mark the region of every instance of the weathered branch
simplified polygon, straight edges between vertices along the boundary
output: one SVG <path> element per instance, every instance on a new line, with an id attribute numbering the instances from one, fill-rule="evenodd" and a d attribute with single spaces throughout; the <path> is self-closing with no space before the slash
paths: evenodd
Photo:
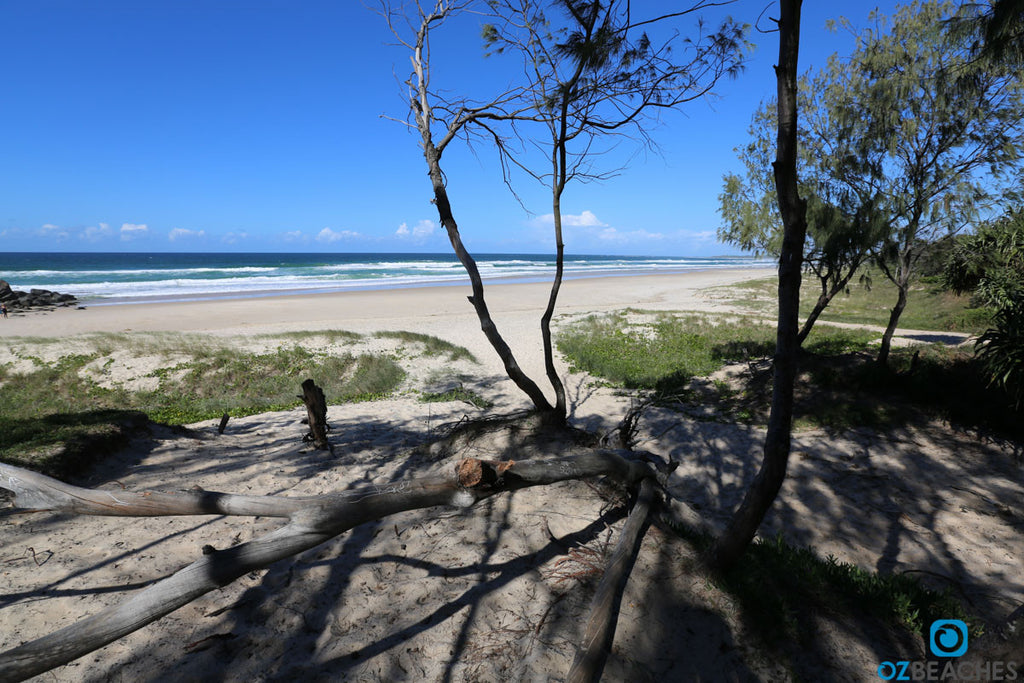
<path id="1" fill-rule="evenodd" d="M 309 499 L 240 495 L 198 490 L 178 492 L 138 492 L 89 489 L 70 485 L 38 473 L 0 462 L 0 487 L 15 493 L 15 507 L 25 511 L 51 510 L 86 515 L 127 516 L 231 515 L 242 516 L 289 517 L 300 509 Z"/>
<path id="2" fill-rule="evenodd" d="M 593 598 L 589 617 L 582 642 L 566 679 L 570 683 L 582 683 L 600 680 L 602 672 L 612 645 L 623 592 L 641 545 L 655 493 L 655 482 L 651 479 L 644 479 L 640 485 L 636 502 L 621 532 L 619 540 Z"/>
<path id="3" fill-rule="evenodd" d="M 400 481 L 383 486 L 362 487 L 336 494 L 302 498 L 239 496 L 206 492 L 164 493 L 137 493 L 101 491 L 70 486 L 36 473 L 0 463 L 0 486 L 15 493 L 15 506 L 27 510 L 49 509 L 89 514 L 185 514 L 241 514 L 286 516 L 289 520 L 287 525 L 251 541 L 206 555 L 176 573 L 148 587 L 128 599 L 47 636 L 0 653 L 0 681 L 23 680 L 76 659 L 142 627 L 245 574 L 309 549 L 357 526 L 406 510 L 445 505 L 468 507 L 482 499 L 498 493 L 565 480 L 608 475 L 632 484 L 654 474 L 646 464 L 631 461 L 614 451 L 586 451 L 574 456 L 532 461 L 487 462 L 474 459 L 460 461 L 455 477 Z"/>

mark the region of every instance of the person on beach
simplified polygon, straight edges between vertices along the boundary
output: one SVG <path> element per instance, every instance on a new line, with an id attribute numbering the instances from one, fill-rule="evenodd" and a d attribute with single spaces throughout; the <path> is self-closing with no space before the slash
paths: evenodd
<path id="1" fill-rule="evenodd" d="M 6 306 L 6 304 L 0 303 L 0 313 L 4 319 L 8 319 L 8 310 Z"/>

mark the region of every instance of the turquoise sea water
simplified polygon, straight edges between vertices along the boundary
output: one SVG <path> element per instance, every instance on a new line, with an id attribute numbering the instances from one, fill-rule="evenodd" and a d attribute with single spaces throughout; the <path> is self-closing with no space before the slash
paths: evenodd
<path id="1" fill-rule="evenodd" d="M 302 292 L 321 292 L 408 287 L 469 282 L 464 270 L 453 254 L 339 254 L 317 253 L 295 254 L 235 253 L 0 253 L 0 279 L 8 281 L 15 290 L 46 289 L 72 294 L 91 304 L 122 303 L 141 300 L 174 301 L 213 298 L 238 298 Z M 743 257 L 696 258 L 598 256 L 566 256 L 566 278 L 703 270 L 738 267 L 769 267 L 775 264 L 771 260 Z M 553 255 L 505 254 L 474 255 L 484 280 L 526 281 L 549 280 L 555 271 Z"/>

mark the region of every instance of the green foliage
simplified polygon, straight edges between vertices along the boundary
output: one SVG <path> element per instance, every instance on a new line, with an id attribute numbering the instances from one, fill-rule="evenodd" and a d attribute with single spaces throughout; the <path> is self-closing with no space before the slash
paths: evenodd
<path id="1" fill-rule="evenodd" d="M 943 282 L 946 287 L 958 292 L 972 292 L 981 303 L 995 310 L 993 324 L 978 340 L 976 350 L 991 383 L 1005 391 L 1015 406 L 1024 406 L 1024 211 L 1012 211 L 996 222 L 984 225 L 974 234 L 960 237 L 950 251 L 943 274 Z"/>
<path id="2" fill-rule="evenodd" d="M 443 392 L 427 392 L 422 394 L 419 400 L 424 403 L 433 403 L 459 401 L 467 403 L 481 409 L 488 409 L 493 407 L 494 403 L 477 394 L 460 386 Z"/>
<path id="3" fill-rule="evenodd" d="M 830 272 L 838 276 L 845 264 L 854 269 L 864 248 L 869 246 L 883 272 L 904 295 L 926 246 L 959 229 L 996 197 L 1020 189 L 1024 171 L 1024 88 L 1017 72 L 974 59 L 970 43 L 947 31 L 947 21 L 957 9 L 952 3 L 934 0 L 903 5 L 891 19 L 874 13 L 871 18 L 872 28 L 858 32 L 857 50 L 846 59 L 833 55 L 826 69 L 806 79 L 801 88 L 801 193 L 808 201 L 810 243 L 823 248 L 826 268 L 815 271 L 826 286 Z M 769 157 L 772 110 L 767 106 L 754 118 L 754 142 L 740 153 L 748 168 L 748 183 L 728 177 L 722 197 L 725 226 L 719 235 L 742 246 L 759 244 L 769 247 L 777 243 L 778 220 L 774 215 Z M 834 232 L 841 237 L 833 246 L 819 239 Z M 757 209 L 743 212 L 743 202 L 757 202 Z M 853 24 L 843 19 L 842 25 L 853 33 Z M 750 223 L 737 231 L 734 223 Z M 813 270 L 817 259 L 807 259 Z M 832 284 L 843 278 L 832 276 Z"/>
<path id="4" fill-rule="evenodd" d="M 467 360 L 474 363 L 479 363 L 475 356 L 467 349 L 431 335 L 406 331 L 378 331 L 374 336 L 380 338 L 396 339 L 405 342 L 418 344 L 422 346 L 424 355 L 435 356 L 447 355 L 450 361 Z"/>
<path id="5" fill-rule="evenodd" d="M 682 391 L 692 377 L 706 375 L 721 367 L 725 361 L 762 356 L 774 343 L 774 331 L 768 326 L 756 325 L 716 324 L 697 316 L 681 317 L 665 316 L 649 324 L 630 324 L 623 314 L 601 317 L 589 317 L 559 334 L 558 347 L 575 369 L 583 370 L 626 388 L 655 390 L 667 394 Z"/>
<path id="6" fill-rule="evenodd" d="M 996 326 L 986 331 L 978 340 L 976 347 L 978 356 L 993 384 L 1002 388 L 1017 408 L 1024 406 L 1024 302 L 1014 307 L 1003 308 L 996 316 Z"/>
<path id="7" fill-rule="evenodd" d="M 358 355 L 312 352 L 300 346 L 281 346 L 268 353 L 249 352 L 190 337 L 170 335 L 155 339 L 109 335 L 96 339 L 97 353 L 64 356 L 55 361 L 21 355 L 37 367 L 28 373 L 16 373 L 8 366 L 0 366 L 0 459 L 61 476 L 75 473 L 89 460 L 124 442 L 127 432 L 123 425 L 147 419 L 167 424 L 180 425 L 219 417 L 226 412 L 236 417 L 299 406 L 298 387 L 303 378 L 313 377 L 324 389 L 329 401 L 344 402 L 371 400 L 387 396 L 397 389 L 406 374 L 390 357 L 367 354 Z M 101 386 L 86 369 L 112 352 L 129 348 L 140 354 L 156 354 L 180 360 L 151 374 L 159 383 L 155 390 L 134 390 L 116 384 L 111 388 Z M 39 344 L 56 343 L 52 340 L 33 340 Z"/>
<path id="8" fill-rule="evenodd" d="M 1016 210 L 1010 212 L 1000 220 L 982 225 L 975 234 L 959 236 L 954 242 L 947 256 L 942 275 L 942 281 L 945 287 L 958 293 L 972 292 L 986 305 L 998 310 L 1014 307 L 1024 300 L 1024 211 Z"/>
<path id="9" fill-rule="evenodd" d="M 855 565 L 841 562 L 831 555 L 823 559 L 810 548 L 795 548 L 785 543 L 780 535 L 772 539 L 757 539 L 748 549 L 739 567 L 722 576 L 723 587 L 738 599 L 744 612 L 769 642 L 779 644 L 786 642 L 806 643 L 813 641 L 817 632 L 815 615 L 821 613 L 855 613 L 867 615 L 890 625 L 904 627 L 921 634 L 933 620 L 941 618 L 959 618 L 971 621 L 977 633 L 981 624 L 968 618 L 962 607 L 948 592 L 937 593 L 924 587 L 914 578 L 906 574 L 883 574 L 867 571 Z"/>

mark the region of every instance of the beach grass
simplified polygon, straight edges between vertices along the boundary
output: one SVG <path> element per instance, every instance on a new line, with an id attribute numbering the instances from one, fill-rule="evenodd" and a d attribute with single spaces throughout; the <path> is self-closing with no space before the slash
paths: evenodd
<path id="1" fill-rule="evenodd" d="M 382 399 L 394 394 L 407 376 L 399 355 L 377 352 L 359 352 L 353 344 L 362 340 L 362 335 L 335 330 L 258 336 L 260 351 L 247 339 L 189 334 L 98 334 L 76 339 L 20 338 L 9 349 L 16 362 L 0 363 L 0 460 L 63 477 L 82 471 L 86 451 L 97 455 L 123 444 L 130 428 L 148 420 L 174 426 L 220 418 L 223 414 L 239 417 L 301 406 L 299 384 L 310 377 L 323 388 L 330 404 Z M 467 350 L 431 336 L 408 333 L 389 333 L 383 336 L 416 345 L 418 354 L 443 355 L 452 360 L 475 360 Z M 117 373 L 143 360 L 155 365 L 154 369 L 127 379 Z M 480 397 L 462 395 L 432 396 L 426 400 L 466 400 L 480 406 Z"/>
<path id="2" fill-rule="evenodd" d="M 838 561 L 834 556 L 821 557 L 812 548 L 789 546 L 780 534 L 773 538 L 758 538 L 748 547 L 741 565 L 717 578 L 718 585 L 737 600 L 742 612 L 760 635 L 772 646 L 813 644 L 820 634 L 820 614 L 830 614 L 854 617 L 860 622 L 867 616 L 891 628 L 900 628 L 927 637 L 927 628 L 936 619 L 960 618 L 969 624 L 973 635 L 980 636 L 984 629 L 982 621 L 967 614 L 961 604 L 949 591 L 939 592 L 929 589 L 909 574 L 872 572 L 850 563 Z M 705 538 L 697 547 L 705 546 L 710 542 Z"/>
<path id="3" fill-rule="evenodd" d="M 962 332 L 977 334 L 991 326 L 993 313 L 989 308 L 975 306 L 970 295 L 958 295 L 942 289 L 934 279 L 918 278 L 912 285 L 908 297 L 908 304 L 900 319 L 899 326 L 906 329 Z M 864 281 L 854 279 L 847 291 L 836 296 L 820 316 L 819 321 L 858 324 L 885 327 L 888 323 L 890 311 L 896 302 L 896 287 L 879 271 L 866 271 Z M 726 295 L 732 305 L 751 310 L 763 310 L 766 316 L 775 317 L 777 309 L 777 277 L 743 282 L 716 289 Z M 802 282 L 800 315 L 806 317 L 810 312 L 821 292 L 817 280 L 805 275 Z"/>
<path id="4" fill-rule="evenodd" d="M 423 354 L 430 356 L 445 356 L 451 361 L 466 360 L 475 363 L 480 363 L 468 349 L 431 335 L 407 331 L 381 331 L 374 333 L 375 337 L 383 339 L 391 339 L 418 345 L 421 349 Z"/>
<path id="5" fill-rule="evenodd" d="M 566 356 L 574 370 L 582 370 L 628 389 L 652 390 L 663 395 L 685 394 L 692 379 L 712 374 L 728 363 L 747 362 L 772 356 L 775 344 L 775 328 L 753 317 L 715 317 L 703 315 L 679 315 L 661 314 L 652 319 L 637 318 L 626 313 L 614 313 L 609 315 L 588 317 L 564 329 L 558 337 L 558 348 Z M 858 330 L 827 328 L 818 332 L 808 340 L 808 349 L 814 352 L 825 350 L 834 354 L 864 350 L 876 335 Z"/>
<path id="6" fill-rule="evenodd" d="M 655 316 L 624 312 L 589 317 L 563 328 L 557 343 L 573 369 L 584 371 L 615 387 L 646 392 L 657 402 L 677 408 L 697 418 L 766 425 L 771 401 L 770 360 L 774 352 L 774 328 L 753 317 L 714 318 L 706 316 L 660 314 Z M 935 344 L 893 349 L 888 369 L 878 368 L 872 358 L 878 335 L 872 331 L 817 325 L 804 343 L 795 390 L 795 427 L 839 430 L 857 427 L 885 429 L 923 416 L 940 418 L 959 425 L 983 428 L 1015 438 L 1021 434 L 1021 417 L 1002 393 L 988 384 L 972 349 Z M 730 377 L 718 377 L 714 373 L 730 364 L 734 367 Z"/>

